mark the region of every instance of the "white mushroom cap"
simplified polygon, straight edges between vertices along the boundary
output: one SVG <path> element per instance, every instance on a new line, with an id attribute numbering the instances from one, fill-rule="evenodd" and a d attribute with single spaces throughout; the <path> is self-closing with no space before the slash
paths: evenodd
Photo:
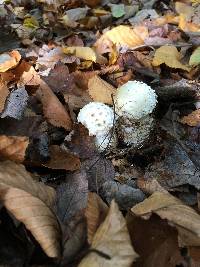
<path id="1" fill-rule="evenodd" d="M 106 105 L 102 103 L 98 102 L 90 102 L 90 103 L 84 106 L 80 111 L 78 115 L 78 122 L 82 123 L 89 131 L 89 136 L 96 135 L 106 135 L 110 130 L 113 126 L 114 120 L 114 113 L 113 109 Z"/>
<path id="2" fill-rule="evenodd" d="M 136 81 L 129 81 L 126 83 L 118 88 L 115 97 L 115 109 L 117 114 L 125 118 L 133 119 L 137 120 L 151 113 L 155 107 L 157 102 L 157 96 L 155 92 L 151 87 L 146 84 L 142 82 Z"/>
<path id="3" fill-rule="evenodd" d="M 149 138 L 151 132 L 154 127 L 154 120 L 151 116 L 147 115 L 147 116 L 137 121 L 133 121 L 126 119 L 121 120 L 123 121 L 119 121 L 119 131 L 118 129 L 119 135 L 125 144 L 130 145 L 131 145 L 136 148 L 142 147 L 142 146 Z"/>

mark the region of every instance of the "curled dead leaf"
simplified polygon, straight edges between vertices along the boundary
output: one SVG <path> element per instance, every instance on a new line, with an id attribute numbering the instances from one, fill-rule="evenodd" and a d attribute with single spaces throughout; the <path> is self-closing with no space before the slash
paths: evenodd
<path id="1" fill-rule="evenodd" d="M 164 63 L 165 64 L 170 67 L 173 68 L 184 69 L 182 70 L 190 71 L 190 68 L 180 62 L 181 56 L 181 54 L 180 54 L 175 46 L 171 46 L 165 45 L 166 46 L 162 46 L 156 50 L 153 60 L 152 65 L 154 66 L 158 66 Z"/>
<path id="2" fill-rule="evenodd" d="M 50 257 L 59 257 L 60 253 L 60 245 L 59 241 L 60 237 L 60 228 L 57 220 L 51 208 L 52 208 L 55 198 L 55 193 L 53 189 L 41 183 L 35 181 L 26 170 L 23 165 L 18 165 L 15 163 L 10 161 L 0 162 L 0 199 L 6 208 L 20 221 L 21 221 L 32 234 L 41 246 L 46 254 Z"/>
<path id="3" fill-rule="evenodd" d="M 95 51 L 93 49 L 89 47 L 81 47 L 76 46 L 72 47 L 67 47 L 63 48 L 63 52 L 66 54 L 76 55 L 75 56 L 82 59 L 91 61 L 96 62 L 96 58 L 97 59 Z"/>
<path id="4" fill-rule="evenodd" d="M 167 219 L 170 224 L 174 225 L 177 229 L 181 240 L 184 245 L 191 246 L 200 246 L 200 215 L 196 213 L 193 209 L 188 206 L 184 205 L 180 200 L 173 196 L 168 193 L 160 192 L 156 192 L 146 199 L 142 202 L 134 206 L 131 210 L 135 215 L 140 216 L 145 218 L 153 213 L 155 213 L 163 219 Z"/>
<path id="5" fill-rule="evenodd" d="M 112 99 L 112 95 L 116 95 L 115 94 L 116 91 L 114 87 L 102 79 L 97 75 L 89 79 L 88 86 L 88 91 L 90 96 L 94 101 L 101 102 L 112 105 L 113 103 Z"/>
<path id="6" fill-rule="evenodd" d="M 1 158 L 6 159 L 8 159 L 17 162 L 23 162 L 25 157 L 25 153 L 29 143 L 29 138 L 27 137 L 16 136 L 12 136 L 0 135 L 0 154 Z"/>
<path id="7" fill-rule="evenodd" d="M 43 108 L 44 114 L 48 121 L 53 125 L 57 127 L 62 127 L 66 129 L 66 130 L 70 130 L 72 126 L 72 125 L 71 119 L 67 111 L 61 103 L 53 92 L 44 81 L 41 80 L 40 87 L 37 91 L 36 93 L 38 98 L 39 98 L 43 105 Z"/>
<path id="8" fill-rule="evenodd" d="M 77 267 L 98 267 L 102 266 L 111 267 L 115 266 L 118 267 L 130 267 L 131 263 L 138 257 L 132 246 L 127 227 L 125 219 L 122 214 L 119 210 L 118 206 L 114 200 L 113 200 L 110 207 L 107 217 L 98 229 L 93 239 L 91 248 L 92 251 L 85 257 L 83 259 Z M 96 250 L 110 258 L 108 259 L 100 255 L 94 251 Z"/>
<path id="9" fill-rule="evenodd" d="M 104 220 L 106 216 L 108 211 L 108 207 L 107 206 L 99 196 L 95 193 L 89 192 L 88 197 L 88 201 L 86 210 L 85 214 L 87 219 L 87 230 L 88 240 L 89 244 L 91 244 L 96 231 L 99 226 Z"/>
<path id="10" fill-rule="evenodd" d="M 21 60 L 21 56 L 19 52 L 15 50 L 12 51 L 8 53 L 6 53 L 0 54 L 0 72 L 5 72 L 10 69 L 16 67 L 20 60 Z"/>

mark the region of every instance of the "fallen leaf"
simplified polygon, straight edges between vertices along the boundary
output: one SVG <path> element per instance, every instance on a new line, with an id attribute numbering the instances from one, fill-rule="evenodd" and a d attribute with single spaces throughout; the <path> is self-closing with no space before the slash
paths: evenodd
<path id="1" fill-rule="evenodd" d="M 0 114 L 3 110 L 5 105 L 6 99 L 9 94 L 9 92 L 8 87 L 4 84 L 0 82 L 0 97 L 1 95 L 0 100 Z"/>
<path id="2" fill-rule="evenodd" d="M 87 5 L 91 7 L 94 7 L 101 3 L 101 0 L 83 0 L 83 2 Z"/>
<path id="3" fill-rule="evenodd" d="M 88 240 L 89 244 L 91 244 L 94 236 L 97 230 L 97 229 L 104 220 L 108 212 L 108 208 L 107 206 L 99 196 L 95 193 L 89 192 L 88 196 L 88 200 L 87 207 L 85 213 L 85 215 L 87 219 L 87 232 Z"/>
<path id="4" fill-rule="evenodd" d="M 123 17 L 121 16 L 125 15 L 125 8 L 124 4 L 110 4 L 109 7 L 110 5 L 112 15 L 113 17 L 118 18 Z"/>
<path id="5" fill-rule="evenodd" d="M 114 96 L 116 92 L 116 89 L 111 85 L 102 79 L 97 75 L 89 79 L 88 84 L 88 91 L 90 96 L 94 101 L 101 102 L 107 104 L 113 105 L 112 95 L 113 96 Z"/>
<path id="6" fill-rule="evenodd" d="M 49 147 L 50 153 L 50 160 L 44 164 L 43 165 L 49 168 L 53 169 L 57 169 L 70 171 L 74 171 L 79 169 L 80 167 L 80 161 L 78 157 L 67 151 L 63 150 L 58 146 L 57 145 L 53 145 Z"/>
<path id="7" fill-rule="evenodd" d="M 67 66 L 60 62 L 56 64 L 56 65 L 49 73 L 49 75 L 44 77 L 43 79 L 48 85 L 52 90 L 52 91 L 56 93 L 61 92 L 67 92 L 71 91 L 74 85 L 74 80 L 73 75 L 70 74 Z"/>
<path id="8" fill-rule="evenodd" d="M 3 112 L 0 117 L 3 118 L 8 117 L 18 119 L 18 120 L 22 118 L 26 107 L 27 106 L 29 97 L 27 92 L 23 86 L 17 89 L 12 91 L 7 99 L 4 111 Z"/>
<path id="9" fill-rule="evenodd" d="M 0 54 L 0 72 L 5 72 L 10 69 L 16 67 L 21 59 L 21 56 L 19 52 L 15 50 L 12 51 L 8 53 L 6 53 Z"/>
<path id="10" fill-rule="evenodd" d="M 88 47 L 81 47 L 76 46 L 72 47 L 65 47 L 64 46 L 63 51 L 65 54 L 74 55 L 77 57 L 82 59 L 91 61 L 96 62 L 96 58 L 97 59 L 95 51 L 92 48 Z"/>
<path id="11" fill-rule="evenodd" d="M 84 215 L 87 204 L 88 192 L 88 184 L 87 177 L 85 172 L 81 170 L 76 172 L 67 174 L 66 177 L 66 182 L 61 184 L 57 188 L 57 194 L 56 213 L 61 223 L 63 235 L 62 236 L 63 251 L 62 264 L 64 266 L 70 261 L 74 261 L 77 254 L 86 244 L 87 236 L 85 215 Z"/>
<path id="12" fill-rule="evenodd" d="M 156 178 L 159 183 L 165 190 L 169 190 L 182 185 L 188 184 L 193 186 L 198 189 L 200 189 L 200 171 L 196 167 L 194 163 L 188 155 L 177 142 L 169 142 L 166 148 L 164 159 L 155 161 L 154 163 L 149 165 L 149 166 L 145 173 L 144 178 L 147 180 Z"/>
<path id="13" fill-rule="evenodd" d="M 31 66 L 29 70 L 26 71 L 26 70 L 23 72 L 18 82 L 18 86 L 25 86 L 38 88 L 38 87 L 40 84 L 41 80 L 39 75 L 32 66 Z"/>
<path id="14" fill-rule="evenodd" d="M 189 61 L 189 65 L 196 66 L 200 64 L 200 47 L 199 47 L 195 49 L 190 57 Z"/>
<path id="15" fill-rule="evenodd" d="M 158 66 L 162 64 L 164 64 L 163 63 L 172 68 L 177 68 L 182 69 L 188 71 L 190 70 L 190 68 L 180 62 L 181 56 L 181 54 L 180 54 L 175 46 L 170 46 L 164 45 L 166 46 L 162 46 L 156 50 L 153 60 L 152 64 L 154 65 L 152 66 Z"/>
<path id="16" fill-rule="evenodd" d="M 175 228 L 169 225 L 168 225 L 167 221 L 160 219 L 157 215 L 152 215 L 149 220 L 145 220 L 130 213 L 128 213 L 126 217 L 128 227 L 133 246 L 137 252 L 140 256 L 137 261 L 133 266 L 135 267 L 139 267 L 143 266 L 147 267 L 168 267 L 183 266 L 187 266 L 186 261 L 182 255 L 178 245 L 178 234 Z"/>
<path id="17" fill-rule="evenodd" d="M 198 109 L 194 111 L 188 115 L 183 117 L 184 118 L 181 118 L 180 122 L 184 124 L 186 124 L 190 126 L 198 126 L 200 123 L 200 109 Z"/>
<path id="18" fill-rule="evenodd" d="M 98 251 L 110 258 L 108 259 L 100 255 L 94 251 L 92 251 L 86 256 L 83 259 L 77 267 L 96 267 L 105 266 L 109 267 L 113 266 L 120 267 L 130 267 L 133 261 L 135 261 L 138 256 L 132 247 L 131 242 L 125 220 L 118 207 L 118 206 L 113 199 L 107 216 L 103 223 L 100 226 L 95 234 L 92 242 L 91 249 Z"/>
<path id="19" fill-rule="evenodd" d="M 175 1 L 175 8 L 177 13 L 179 14 L 183 14 L 185 17 L 187 21 L 191 20 L 191 18 L 194 13 L 194 9 L 191 5 L 181 2 L 177 1 L 176 3 Z"/>
<path id="20" fill-rule="evenodd" d="M 106 32 L 96 41 L 95 45 L 94 45 L 97 51 L 101 54 L 112 50 L 113 43 L 119 46 L 124 46 L 128 48 L 131 48 L 144 44 L 144 39 L 148 37 L 148 29 L 144 26 L 136 26 L 136 27 L 132 29 L 132 28 L 128 26 L 120 25 Z M 107 46 L 111 48 L 108 50 Z M 101 48 L 104 47 L 103 49 Z"/>
<path id="21" fill-rule="evenodd" d="M 196 213 L 193 209 L 188 206 L 184 205 L 179 199 L 167 193 L 160 192 L 156 192 L 147 199 L 133 207 L 131 210 L 135 215 L 148 218 L 152 214 L 150 213 L 155 213 L 163 219 L 167 219 L 170 224 L 175 226 L 179 233 L 180 238 L 184 245 L 191 246 L 200 246 L 200 215 Z"/>
<path id="22" fill-rule="evenodd" d="M 29 138 L 25 137 L 16 136 L 12 136 L 0 135 L 0 155 L 5 161 L 5 159 L 10 160 L 17 162 L 23 162 L 25 157 L 25 153 L 29 143 Z"/>
<path id="23" fill-rule="evenodd" d="M 37 91 L 36 93 L 38 98 L 39 98 L 43 105 L 43 108 L 44 114 L 48 121 L 53 125 L 57 127 L 62 127 L 66 129 L 66 130 L 70 130 L 72 126 L 72 125 L 71 119 L 67 111 L 61 103 L 53 92 L 44 81 L 41 80 L 40 87 Z"/>
<path id="24" fill-rule="evenodd" d="M 30 16 L 30 17 L 25 18 L 23 24 L 23 26 L 28 27 L 26 28 L 37 29 L 39 26 L 39 24 L 37 20 L 34 16 Z"/>
<path id="25" fill-rule="evenodd" d="M 60 246 L 59 242 L 60 234 L 60 228 L 57 220 L 52 210 L 52 206 L 55 199 L 55 193 L 53 189 L 41 183 L 36 182 L 25 169 L 23 165 L 18 165 L 13 162 L 7 161 L 0 163 L 0 198 L 3 203 L 8 210 L 10 212 L 20 221 L 21 221 L 32 234 L 41 246 L 45 252 L 49 257 L 58 257 L 60 254 Z"/>

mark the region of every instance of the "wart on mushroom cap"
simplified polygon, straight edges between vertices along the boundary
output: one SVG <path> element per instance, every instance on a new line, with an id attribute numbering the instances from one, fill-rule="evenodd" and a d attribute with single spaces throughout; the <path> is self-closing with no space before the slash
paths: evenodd
<path id="1" fill-rule="evenodd" d="M 151 113 L 155 107 L 157 102 L 157 96 L 155 92 L 151 87 L 146 84 L 142 82 L 136 81 L 129 81 L 117 89 L 117 92 L 115 96 L 115 109 L 117 114 L 122 117 L 131 119 L 138 120 L 147 115 Z"/>
<path id="2" fill-rule="evenodd" d="M 89 131 L 89 135 L 95 135 L 95 136 L 99 135 L 103 135 L 109 133 L 109 130 L 113 127 L 114 117 L 114 113 L 113 109 L 106 105 L 102 103 L 98 102 L 90 102 L 90 103 L 84 106 L 80 111 L 78 115 L 78 122 L 82 123 Z"/>

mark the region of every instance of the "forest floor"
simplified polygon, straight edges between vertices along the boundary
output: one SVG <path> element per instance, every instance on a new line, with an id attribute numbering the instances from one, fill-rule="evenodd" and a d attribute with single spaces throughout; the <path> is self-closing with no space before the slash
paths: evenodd
<path id="1" fill-rule="evenodd" d="M 150 0 L 0 0 L 0 195 L 0 267 L 11 266 L 19 267 L 23 266 L 106 267 L 200 267 L 200 82 L 200 0 L 159 1 Z M 130 119 L 128 123 L 119 112 L 116 100 L 123 84 L 137 84 L 135 89 L 130 89 L 135 102 L 143 88 L 148 88 L 155 96 L 155 104 L 146 117 Z M 91 102 L 100 102 L 102 107 L 109 110 L 115 116 L 107 134 L 103 128 L 105 139 L 111 136 L 105 146 L 105 140 L 97 144 L 98 135 L 91 132 L 89 126 L 80 119 L 79 112 Z M 141 98 L 145 103 L 135 108 L 136 112 L 147 109 L 149 99 Z M 97 110 L 91 115 L 104 122 L 102 113 Z M 127 94 L 127 101 L 132 101 Z M 86 113 L 86 121 L 90 120 Z M 95 127 L 99 126 L 88 121 Z"/>

